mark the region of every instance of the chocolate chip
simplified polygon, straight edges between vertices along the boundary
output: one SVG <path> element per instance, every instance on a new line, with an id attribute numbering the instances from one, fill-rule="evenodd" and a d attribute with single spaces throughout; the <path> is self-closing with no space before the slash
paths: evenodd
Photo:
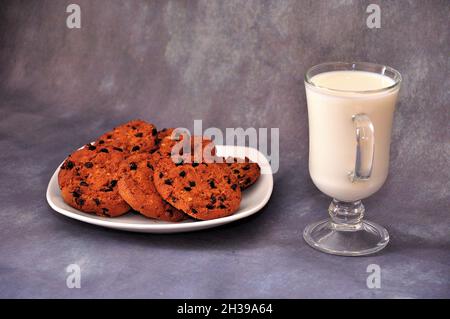
<path id="1" fill-rule="evenodd" d="M 100 149 L 100 152 L 109 153 L 108 149 L 104 148 Z"/>
<path id="2" fill-rule="evenodd" d="M 143 137 L 143 133 L 142 132 L 138 132 L 140 133 L 137 133 L 133 136 L 138 137 L 140 137 L 138 138 Z"/>
<path id="3" fill-rule="evenodd" d="M 189 191 L 187 192 L 191 191 L 191 187 L 184 187 L 184 190 Z"/>
<path id="4" fill-rule="evenodd" d="M 79 206 L 83 206 L 85 202 L 82 198 L 76 198 L 75 201 Z"/>
<path id="5" fill-rule="evenodd" d="M 217 188 L 216 187 L 214 180 L 209 180 L 209 182 L 208 182 L 210 186 L 210 188 L 215 189 L 213 188 Z"/>
<path id="6" fill-rule="evenodd" d="M 163 182 L 167 185 L 172 185 L 173 182 L 172 179 L 167 179 Z"/>
<path id="7" fill-rule="evenodd" d="M 224 204 L 220 204 L 219 207 L 221 209 L 226 209 L 226 206 Z"/>
<path id="8" fill-rule="evenodd" d="M 131 162 L 129 166 L 130 170 L 136 170 L 137 168 L 137 164 L 135 162 Z"/>
<path id="9" fill-rule="evenodd" d="M 93 200 L 98 207 L 101 203 L 101 202 L 98 198 L 94 198 Z"/>
<path id="10" fill-rule="evenodd" d="M 251 183 L 251 178 L 247 178 L 244 183 L 245 184 L 247 185 Z"/>
<path id="11" fill-rule="evenodd" d="M 117 185 L 117 180 L 111 180 L 108 185 L 104 188 L 101 190 L 104 192 L 112 192 L 114 187 Z"/>
<path id="12" fill-rule="evenodd" d="M 73 168 L 75 166 L 74 162 L 70 161 L 68 161 L 60 168 L 65 169 L 69 169 L 69 170 Z"/>
<path id="13" fill-rule="evenodd" d="M 177 202 L 177 198 L 172 195 L 171 198 L 170 198 L 173 203 Z"/>
<path id="14" fill-rule="evenodd" d="M 229 176 L 225 176 L 225 181 L 226 179 L 228 185 L 229 184 L 231 183 L 231 180 Z"/>
<path id="15" fill-rule="evenodd" d="M 87 162 L 83 165 L 87 168 L 92 168 L 93 167 L 93 163 L 91 162 Z"/>
<path id="16" fill-rule="evenodd" d="M 213 195 L 211 195 L 210 200 L 212 204 L 216 203 L 216 197 Z"/>
<path id="17" fill-rule="evenodd" d="M 114 150 L 121 152 L 123 152 L 123 149 L 118 147 L 113 147 Z"/>
<path id="18" fill-rule="evenodd" d="M 231 186 L 232 190 L 236 190 L 237 186 L 238 185 L 234 184 Z"/>
<path id="19" fill-rule="evenodd" d="M 176 164 L 175 162 L 175 166 L 179 166 L 183 164 L 184 162 L 184 160 L 183 159 L 179 159 L 177 162 Z"/>
<path id="20" fill-rule="evenodd" d="M 197 214 L 198 213 L 196 209 L 192 208 L 191 207 L 191 211 L 193 214 Z"/>
<path id="21" fill-rule="evenodd" d="M 158 129 L 154 128 L 152 130 L 152 135 L 155 136 L 157 135 L 157 130 Z"/>
<path id="22" fill-rule="evenodd" d="M 140 147 L 138 146 L 134 146 L 131 150 L 132 152 L 140 150 Z"/>
<path id="23" fill-rule="evenodd" d="M 99 140 L 98 144 L 102 145 L 103 143 L 104 145 L 104 141 L 103 140 Z"/>
<path id="24" fill-rule="evenodd" d="M 109 209 L 105 208 L 102 208 L 102 211 L 105 215 L 109 215 Z"/>
<path id="25" fill-rule="evenodd" d="M 212 210 L 210 209 L 214 209 L 214 205 L 210 204 L 209 204 L 205 206 L 207 207 L 205 208 Z"/>
<path id="26" fill-rule="evenodd" d="M 226 196 L 224 195 L 220 195 L 218 198 L 220 202 L 224 202 L 226 198 Z"/>
<path id="27" fill-rule="evenodd" d="M 192 163 L 192 167 L 197 167 L 199 164 L 200 163 L 194 162 Z"/>
<path id="28" fill-rule="evenodd" d="M 234 168 L 233 173 L 238 174 L 241 172 L 237 169 L 235 169 Z"/>
<path id="29" fill-rule="evenodd" d="M 196 186 L 196 182 L 194 181 L 189 181 L 189 184 L 191 187 L 195 187 Z"/>
<path id="30" fill-rule="evenodd" d="M 163 177 L 163 173 L 161 171 L 159 174 L 159 178 L 162 178 Z"/>
<path id="31" fill-rule="evenodd" d="M 179 174 L 179 176 L 184 177 L 186 176 L 186 172 L 185 171 L 181 171 Z"/>
<path id="32" fill-rule="evenodd" d="M 96 147 L 94 145 L 88 144 L 87 145 L 88 150 L 92 150 L 91 151 L 96 149 Z"/>
<path id="33" fill-rule="evenodd" d="M 243 170 L 248 170 L 251 168 L 249 167 L 251 166 L 247 165 L 243 167 Z"/>
<path id="34" fill-rule="evenodd" d="M 134 126 L 130 127 L 134 130 L 138 129 Z"/>
<path id="35" fill-rule="evenodd" d="M 86 181 L 81 181 L 79 185 L 82 186 L 89 186 L 88 183 L 84 182 Z"/>
<path id="36" fill-rule="evenodd" d="M 112 139 L 112 135 L 107 135 L 107 139 Z"/>
<path id="37" fill-rule="evenodd" d="M 75 198 L 79 198 L 81 196 L 81 192 L 79 188 L 75 189 L 72 193 L 72 196 Z"/>
<path id="38" fill-rule="evenodd" d="M 148 161 L 146 165 L 146 166 L 152 170 L 154 170 L 154 168 Z"/>

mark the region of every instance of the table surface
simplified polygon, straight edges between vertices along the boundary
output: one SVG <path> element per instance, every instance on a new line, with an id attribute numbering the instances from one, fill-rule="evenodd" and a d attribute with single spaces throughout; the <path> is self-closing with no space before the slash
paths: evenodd
<path id="1" fill-rule="evenodd" d="M 290 1 L 234 5 L 217 1 L 198 2 L 190 7 L 177 2 L 128 3 L 80 1 L 84 18 L 81 30 L 69 30 L 64 25 L 64 6 L 51 1 L 22 3 L 7 0 L 2 13 L 0 32 L 0 162 L 0 297 L 101 298 L 105 297 L 174 298 L 411 298 L 450 297 L 450 176 L 448 42 L 448 4 L 444 1 L 382 4 L 383 28 L 369 31 L 364 25 L 366 4 L 356 1 Z M 246 219 L 221 227 L 194 233 L 159 235 L 133 233 L 111 230 L 75 221 L 52 211 L 45 199 L 46 186 L 57 165 L 74 149 L 121 122 L 139 117 L 152 121 L 159 127 L 181 126 L 191 128 L 194 119 L 202 119 L 205 127 L 280 127 L 280 170 L 276 173 L 272 198 L 262 211 Z M 389 246 L 377 255 L 354 258 L 327 255 L 311 249 L 301 238 L 306 224 L 326 217 L 330 200 L 313 186 L 308 173 L 308 131 L 306 105 L 302 77 L 307 67 L 319 62 L 351 59 L 384 62 L 402 71 L 404 81 L 396 112 L 392 140 L 390 174 L 382 189 L 364 202 L 368 218 L 385 226 L 392 237 Z M 66 286 L 67 266 L 78 264 L 81 270 L 81 289 L 70 289 Z M 381 268 L 381 288 L 369 290 L 366 281 L 371 263 Z M 329 21 L 317 30 L 309 26 L 311 21 Z M 355 38 L 363 39 L 363 46 L 355 45 Z M 337 26 L 346 32 L 334 33 Z"/>

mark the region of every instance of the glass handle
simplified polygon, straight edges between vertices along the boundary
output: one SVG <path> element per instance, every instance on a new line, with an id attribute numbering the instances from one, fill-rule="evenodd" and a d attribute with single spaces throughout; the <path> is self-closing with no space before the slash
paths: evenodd
<path id="1" fill-rule="evenodd" d="M 370 178 L 372 173 L 375 147 L 374 126 L 367 114 L 360 113 L 352 116 L 353 123 L 355 124 L 356 146 L 356 158 L 354 171 L 349 173 L 349 177 L 352 182 L 359 180 L 366 180 Z"/>

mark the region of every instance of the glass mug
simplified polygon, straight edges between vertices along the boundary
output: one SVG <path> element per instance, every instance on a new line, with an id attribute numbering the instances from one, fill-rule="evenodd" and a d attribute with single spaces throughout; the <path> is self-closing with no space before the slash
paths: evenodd
<path id="1" fill-rule="evenodd" d="M 390 67 L 369 63 L 351 63 L 336 62 L 317 65 L 309 69 L 305 76 L 305 83 L 308 111 L 309 133 L 309 171 L 313 182 L 320 191 L 333 198 L 328 210 L 331 218 L 307 226 L 303 234 L 305 241 L 313 247 L 326 253 L 349 256 L 358 256 L 374 253 L 385 247 L 389 240 L 388 232 L 380 225 L 363 219 L 365 209 L 360 200 L 368 197 L 380 189 L 388 175 L 390 141 L 394 110 L 401 82 L 401 76 L 399 72 Z"/>

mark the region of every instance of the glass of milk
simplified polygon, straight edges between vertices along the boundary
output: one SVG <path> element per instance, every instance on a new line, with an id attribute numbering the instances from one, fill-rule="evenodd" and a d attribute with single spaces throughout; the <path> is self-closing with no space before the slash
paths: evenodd
<path id="1" fill-rule="evenodd" d="M 313 247 L 326 253 L 349 256 L 358 256 L 374 253 L 385 247 L 389 240 L 388 232 L 380 225 L 363 219 L 365 210 L 361 200 L 370 196 L 381 188 L 388 175 L 390 143 L 393 115 L 402 77 L 399 72 L 387 66 L 369 63 L 353 63 L 333 62 L 320 64 L 309 69 L 305 76 L 305 84 L 308 110 L 309 130 L 309 171 L 313 182 L 320 191 L 333 198 L 328 210 L 331 218 L 314 223 L 306 227 L 303 236 L 307 243 Z"/>

